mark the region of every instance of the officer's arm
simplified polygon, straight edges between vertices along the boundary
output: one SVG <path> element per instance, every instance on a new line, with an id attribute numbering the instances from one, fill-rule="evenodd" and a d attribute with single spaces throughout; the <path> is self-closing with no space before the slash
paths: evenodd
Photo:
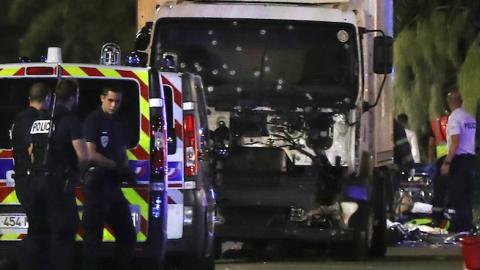
<path id="1" fill-rule="evenodd" d="M 28 150 L 28 154 L 30 157 L 32 165 L 34 162 L 33 148 L 33 144 L 29 144 L 29 146 L 27 150 Z"/>
<path id="2" fill-rule="evenodd" d="M 122 147 L 124 148 L 122 152 L 123 153 L 124 153 L 123 159 L 123 163 L 122 165 L 126 167 L 128 167 L 128 162 L 127 149 L 126 147 Z"/>
<path id="3" fill-rule="evenodd" d="M 107 158 L 101 154 L 96 151 L 96 144 L 91 142 L 86 142 L 87 148 L 88 157 L 89 157 L 91 161 L 95 163 L 95 165 L 102 167 L 111 168 L 115 167 L 117 164 L 112 160 Z"/>
<path id="4" fill-rule="evenodd" d="M 458 147 L 459 143 L 459 134 L 454 134 L 456 135 L 451 135 L 451 141 L 450 146 L 448 150 L 448 153 L 446 157 L 444 162 L 448 162 L 447 163 L 452 161 Z"/>
<path id="5" fill-rule="evenodd" d="M 83 164 L 88 162 L 89 160 L 88 156 L 86 143 L 84 139 L 74 139 L 76 140 L 72 140 L 72 144 L 77 156 L 79 164 Z"/>
<path id="6" fill-rule="evenodd" d="M 457 134 L 453 135 L 451 135 L 451 141 L 447 156 L 445 158 L 440 170 L 442 175 L 446 175 L 449 173 L 450 169 L 450 165 L 454 157 L 459 144 L 459 135 Z"/>

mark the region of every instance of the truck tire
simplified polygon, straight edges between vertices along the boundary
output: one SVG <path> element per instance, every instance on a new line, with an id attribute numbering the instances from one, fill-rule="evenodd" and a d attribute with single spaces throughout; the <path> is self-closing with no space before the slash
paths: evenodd
<path id="1" fill-rule="evenodd" d="M 374 220 L 373 227 L 372 243 L 369 252 L 369 256 L 374 257 L 384 257 L 386 253 L 387 249 L 387 229 L 386 225 L 387 215 L 387 208 L 386 189 L 387 183 L 390 179 L 389 171 L 385 168 L 379 168 L 375 173 L 374 178 L 372 192 L 373 190 L 372 207 Z"/>
<path id="2" fill-rule="evenodd" d="M 221 259 L 223 254 L 222 249 L 223 240 L 220 238 L 215 237 L 214 243 L 214 247 L 215 259 Z"/>
<path id="3" fill-rule="evenodd" d="M 342 244 L 337 252 L 336 251 L 335 257 L 341 260 L 353 261 L 357 261 L 366 259 L 368 255 L 371 245 L 372 241 L 373 227 L 373 214 L 370 207 L 367 203 L 361 203 L 358 210 L 351 218 L 350 223 L 349 221 L 350 226 L 353 230 L 353 239 L 347 243 Z"/>

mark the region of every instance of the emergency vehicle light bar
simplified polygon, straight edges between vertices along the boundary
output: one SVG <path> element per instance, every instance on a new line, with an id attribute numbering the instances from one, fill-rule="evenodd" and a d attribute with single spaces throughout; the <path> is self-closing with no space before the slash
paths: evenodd
<path id="1" fill-rule="evenodd" d="M 57 47 L 49 47 L 47 53 L 46 63 L 62 63 L 62 57 L 61 48 Z"/>
<path id="2" fill-rule="evenodd" d="M 120 65 L 121 63 L 121 50 L 119 45 L 114 43 L 107 43 L 102 46 L 101 51 L 100 64 L 105 65 Z"/>

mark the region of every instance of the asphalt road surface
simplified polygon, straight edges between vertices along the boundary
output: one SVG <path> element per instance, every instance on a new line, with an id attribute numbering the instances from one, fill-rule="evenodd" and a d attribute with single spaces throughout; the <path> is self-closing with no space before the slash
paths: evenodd
<path id="1" fill-rule="evenodd" d="M 459 247 L 438 247 L 434 248 L 430 247 L 394 247 L 389 249 L 385 258 L 358 262 L 333 260 L 328 255 L 306 254 L 292 256 L 287 254 L 280 258 L 263 258 L 257 254 L 253 255 L 240 253 L 228 256 L 216 262 L 215 270 L 316 270 L 320 269 L 343 270 L 381 270 L 385 269 L 392 270 L 440 270 L 463 269 L 463 258 Z M 0 269 L 17 269 L 16 267 L 12 268 L 4 268 L 3 265 L 4 260 L 0 260 Z M 105 264 L 103 269 L 112 269 L 109 262 Z M 136 262 L 137 269 L 146 269 Z M 182 268 L 174 267 L 170 269 L 180 269 Z"/>
<path id="2" fill-rule="evenodd" d="M 434 248 L 428 247 L 395 247 L 389 249 L 385 258 L 380 259 L 357 262 L 335 261 L 325 257 L 316 258 L 312 257 L 304 257 L 300 258 L 288 257 L 281 259 L 266 261 L 268 260 L 252 260 L 247 257 L 230 259 L 225 259 L 217 261 L 216 270 L 308 270 L 312 269 L 353 270 L 361 269 L 378 270 L 383 269 L 394 270 L 398 269 L 407 270 L 411 269 L 420 270 L 440 270 L 463 269 L 463 259 L 460 247 L 438 247 Z"/>

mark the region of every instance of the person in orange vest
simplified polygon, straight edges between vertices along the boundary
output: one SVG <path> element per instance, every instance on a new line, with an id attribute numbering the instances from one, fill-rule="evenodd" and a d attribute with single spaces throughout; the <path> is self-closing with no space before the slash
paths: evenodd
<path id="1" fill-rule="evenodd" d="M 446 207 L 447 177 L 440 175 L 440 169 L 442 164 L 448 151 L 447 144 L 447 138 L 446 131 L 448 119 L 448 114 L 445 114 L 431 121 L 431 134 L 429 140 L 429 160 L 432 164 L 435 163 L 435 166 L 433 178 L 433 183 L 432 216 L 432 222 L 434 226 L 442 227 L 443 213 Z"/>
<path id="2" fill-rule="evenodd" d="M 448 119 L 448 114 L 445 114 L 431 121 L 431 129 L 432 133 L 429 139 L 429 155 L 428 159 L 432 162 L 438 160 L 446 155 L 448 150 L 447 147 L 447 139 L 446 130 Z"/>

